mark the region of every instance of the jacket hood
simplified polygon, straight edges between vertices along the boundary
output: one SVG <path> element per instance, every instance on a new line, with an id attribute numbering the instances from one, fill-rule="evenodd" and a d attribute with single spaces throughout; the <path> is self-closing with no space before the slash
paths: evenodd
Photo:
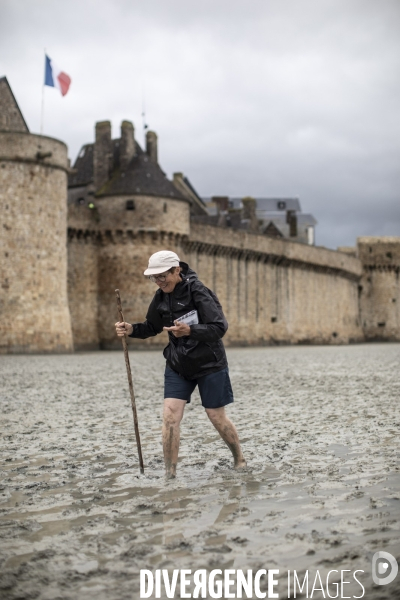
<path id="1" fill-rule="evenodd" d="M 187 263 L 180 261 L 179 265 L 182 269 L 182 277 L 183 281 L 192 281 L 199 278 L 196 272 L 192 269 L 191 269 Z"/>
<path id="2" fill-rule="evenodd" d="M 188 264 L 184 262 L 180 261 L 180 265 L 182 269 L 181 275 L 182 277 L 182 282 L 177 284 L 173 292 L 176 297 L 180 297 L 185 294 L 189 285 L 194 281 L 198 280 L 198 276 L 196 272 L 190 268 Z"/>

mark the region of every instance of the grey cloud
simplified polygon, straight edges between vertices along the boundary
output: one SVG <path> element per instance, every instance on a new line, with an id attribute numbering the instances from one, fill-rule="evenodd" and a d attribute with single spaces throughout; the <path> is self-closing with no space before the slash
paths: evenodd
<path id="1" fill-rule="evenodd" d="M 313 213 L 318 221 L 317 242 L 331 247 L 353 244 L 357 235 L 400 235 L 399 184 L 399 129 L 400 5 L 397 0 L 330 0 L 216 1 L 189 2 L 185 0 L 113 1 L 109 0 L 58 2 L 46 0 L 3 1 L 0 6 L 0 37 L 1 69 L 7 75 L 32 131 L 39 129 L 44 46 L 51 57 L 73 77 L 70 94 L 62 99 L 55 90 L 45 89 L 45 133 L 67 141 L 73 159 L 82 144 L 92 140 L 95 120 L 111 119 L 116 137 L 121 119 L 128 118 L 135 122 L 137 138 L 142 141 L 142 92 L 145 87 L 147 122 L 159 135 L 161 165 L 168 173 L 183 170 L 201 195 L 220 194 L 266 196 L 299 196 L 304 211 Z"/>

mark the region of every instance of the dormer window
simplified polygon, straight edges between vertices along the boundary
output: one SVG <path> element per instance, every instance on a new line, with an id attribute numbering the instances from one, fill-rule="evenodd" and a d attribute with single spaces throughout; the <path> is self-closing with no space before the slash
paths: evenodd
<path id="1" fill-rule="evenodd" d="M 286 202 L 281 200 L 277 203 L 278 210 L 286 210 Z"/>

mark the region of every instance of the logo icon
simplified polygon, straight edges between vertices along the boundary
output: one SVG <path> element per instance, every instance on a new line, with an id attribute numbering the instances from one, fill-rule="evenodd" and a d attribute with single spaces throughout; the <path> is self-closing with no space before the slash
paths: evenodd
<path id="1" fill-rule="evenodd" d="M 396 560 L 394 556 L 387 552 L 383 551 L 379 551 L 374 554 L 372 560 L 372 577 L 375 584 L 382 585 L 386 585 L 392 582 L 396 577 L 398 573 L 398 565 Z"/>

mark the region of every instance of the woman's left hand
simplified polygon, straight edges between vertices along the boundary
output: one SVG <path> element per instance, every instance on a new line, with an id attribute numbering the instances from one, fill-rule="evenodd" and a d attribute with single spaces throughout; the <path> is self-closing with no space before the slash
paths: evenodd
<path id="1" fill-rule="evenodd" d="M 190 326 L 185 323 L 177 321 L 174 321 L 175 325 L 171 327 L 163 327 L 163 330 L 167 331 L 171 331 L 175 337 L 179 338 L 180 337 L 186 336 L 190 336 L 191 330 L 190 331 Z"/>

